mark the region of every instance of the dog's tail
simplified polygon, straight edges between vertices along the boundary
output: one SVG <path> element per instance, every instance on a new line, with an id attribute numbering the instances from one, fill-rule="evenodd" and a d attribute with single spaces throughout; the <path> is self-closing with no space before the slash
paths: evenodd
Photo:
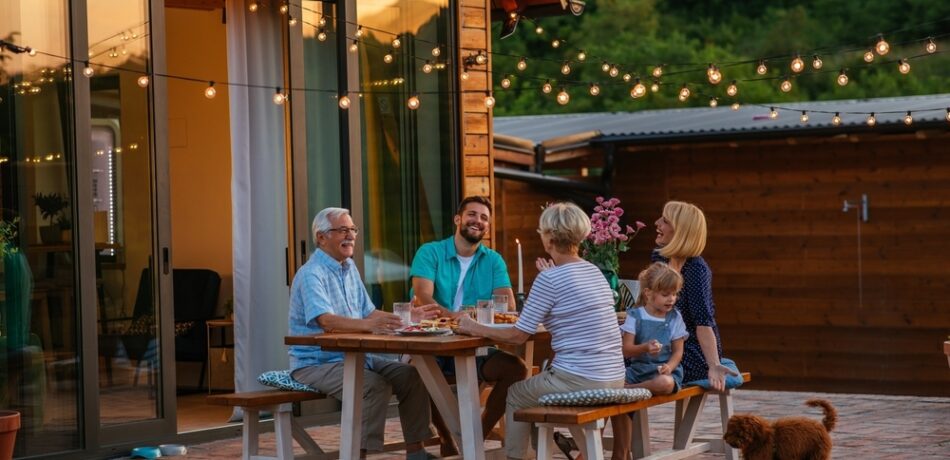
<path id="1" fill-rule="evenodd" d="M 806 401 L 806 405 L 813 407 L 820 407 L 824 412 L 824 418 L 822 422 L 827 432 L 831 432 L 835 427 L 837 419 L 837 412 L 836 410 L 829 401 L 820 399 L 813 399 Z"/>

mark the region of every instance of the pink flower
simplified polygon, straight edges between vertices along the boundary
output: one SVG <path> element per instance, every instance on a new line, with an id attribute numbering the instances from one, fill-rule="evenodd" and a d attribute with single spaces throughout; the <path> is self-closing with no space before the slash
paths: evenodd
<path id="1" fill-rule="evenodd" d="M 635 224 L 638 231 L 641 229 L 646 227 L 646 224 L 640 221 L 636 221 Z"/>

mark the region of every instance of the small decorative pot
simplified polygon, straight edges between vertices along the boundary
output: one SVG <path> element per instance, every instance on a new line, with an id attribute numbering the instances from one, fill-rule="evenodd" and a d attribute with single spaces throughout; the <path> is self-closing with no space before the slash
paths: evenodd
<path id="1" fill-rule="evenodd" d="M 10 460 L 12 457 L 16 439 L 16 434 L 20 427 L 20 413 L 16 411 L 4 410 L 0 410 L 0 460 Z"/>

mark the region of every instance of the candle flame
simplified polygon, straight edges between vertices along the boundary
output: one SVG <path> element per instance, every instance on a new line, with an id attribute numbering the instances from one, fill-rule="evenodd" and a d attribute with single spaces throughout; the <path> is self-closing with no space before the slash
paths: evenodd
<path id="1" fill-rule="evenodd" d="M 520 244 L 520 242 L 518 238 L 516 238 L 516 244 Z"/>

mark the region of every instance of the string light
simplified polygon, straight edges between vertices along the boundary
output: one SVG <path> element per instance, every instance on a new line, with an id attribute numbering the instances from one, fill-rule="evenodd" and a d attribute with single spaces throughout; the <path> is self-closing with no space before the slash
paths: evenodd
<path id="1" fill-rule="evenodd" d="M 326 41 L 326 40 L 328 36 L 326 32 L 321 28 L 318 33 L 316 37 L 319 41 L 323 42 Z"/>
<path id="2" fill-rule="evenodd" d="M 488 58 L 484 51 L 479 51 L 475 56 L 475 60 L 476 64 L 480 65 L 484 65 L 488 62 Z"/>
<path id="3" fill-rule="evenodd" d="M 927 53 L 932 54 L 936 52 L 937 50 L 937 46 L 935 41 L 933 37 L 929 38 L 926 44 L 925 45 L 925 49 Z"/>
<path id="4" fill-rule="evenodd" d="M 279 7 L 279 10 L 280 14 L 286 14 L 289 10 L 289 6 L 285 3 Z"/>
<path id="5" fill-rule="evenodd" d="M 866 121 L 867 125 L 872 127 L 876 125 L 877 121 L 876 120 L 875 113 L 871 112 L 867 118 Z"/>
<path id="6" fill-rule="evenodd" d="M 259 5 L 255 2 L 251 2 L 248 6 L 248 10 L 252 13 L 257 12 Z"/>
<path id="7" fill-rule="evenodd" d="M 911 67 L 907 59 L 901 59 L 899 62 L 898 68 L 899 72 L 903 74 L 907 74 L 911 71 Z"/>
<path id="8" fill-rule="evenodd" d="M 363 28 L 361 24 L 360 26 L 358 26 L 356 31 L 355 34 L 356 38 L 361 38 L 364 34 Z"/>
<path id="9" fill-rule="evenodd" d="M 615 65 L 609 69 L 609 70 L 608 74 L 612 77 L 617 77 L 619 74 L 619 68 Z"/>
<path id="10" fill-rule="evenodd" d="M 756 68 L 756 73 L 760 75 L 765 75 L 768 71 L 767 65 L 765 60 L 760 60 Z"/>
<path id="11" fill-rule="evenodd" d="M 740 105 L 738 102 L 734 102 L 731 106 L 731 108 L 733 111 L 737 111 L 740 109 Z"/>
<path id="12" fill-rule="evenodd" d="M 433 67 L 430 61 L 428 60 L 427 59 L 422 67 L 422 71 L 427 74 L 431 73 L 433 69 Z"/>
<path id="13" fill-rule="evenodd" d="M 589 93 L 593 96 L 598 96 L 600 93 L 600 88 L 597 84 L 593 83 L 592 82 L 589 89 Z"/>
<path id="14" fill-rule="evenodd" d="M 469 78 L 469 74 L 468 72 L 463 70 L 460 74 L 460 79 L 463 81 L 467 81 Z"/>
<path id="15" fill-rule="evenodd" d="M 279 105 L 283 105 L 283 104 L 286 100 L 286 95 L 282 92 L 280 87 L 277 87 L 272 99 L 274 104 Z"/>
<path id="16" fill-rule="evenodd" d="M 605 72 L 605 73 L 609 71 L 611 66 L 610 65 L 607 61 L 603 61 L 601 67 L 602 71 Z"/>
<path id="17" fill-rule="evenodd" d="M 419 108 L 421 104 L 421 102 L 418 96 L 416 95 L 412 95 L 407 101 L 407 107 L 411 110 L 415 110 Z"/>
<path id="18" fill-rule="evenodd" d="M 521 57 L 523 58 L 520 58 L 516 66 L 517 70 L 522 71 L 524 71 L 527 67 L 527 61 L 525 57 Z"/>
<path id="19" fill-rule="evenodd" d="M 391 44 L 392 48 L 397 49 L 401 47 L 401 41 L 399 37 L 396 37 L 392 39 Z"/>
<path id="20" fill-rule="evenodd" d="M 552 49 L 553 48 L 559 48 L 561 44 L 560 40 L 556 39 L 551 42 Z"/>
<path id="21" fill-rule="evenodd" d="M 357 40 L 354 39 L 349 46 L 349 51 L 354 53 L 358 51 L 358 44 Z"/>
<path id="22" fill-rule="evenodd" d="M 651 91 L 655 93 L 656 92 L 658 92 L 660 88 L 660 84 L 659 80 L 654 80 L 654 81 L 651 86 Z"/>
<path id="23" fill-rule="evenodd" d="M 394 58 L 392 52 L 387 52 L 383 57 L 383 61 L 388 64 L 393 62 Z"/>
<path id="24" fill-rule="evenodd" d="M 800 118 L 801 123 L 805 124 L 806 123 L 809 121 L 809 116 L 807 113 L 807 111 L 802 111 Z"/>
<path id="25" fill-rule="evenodd" d="M 569 103 L 570 99 L 570 96 L 568 92 L 563 88 L 561 88 L 558 93 L 556 98 L 557 102 L 561 105 L 565 105 Z"/>
<path id="26" fill-rule="evenodd" d="M 441 54 L 441 50 L 440 46 L 435 46 L 431 51 L 431 55 L 434 57 L 439 57 Z"/>
<path id="27" fill-rule="evenodd" d="M 842 121 L 839 113 L 835 112 L 834 116 L 832 118 L 832 124 L 836 126 L 840 125 Z"/>
<path id="28" fill-rule="evenodd" d="M 633 76 L 629 73 L 625 73 L 622 77 L 622 78 L 624 82 L 628 82 L 632 80 Z"/>
<path id="29" fill-rule="evenodd" d="M 496 102 L 494 97 L 488 94 L 485 98 L 484 102 L 486 107 L 490 109 L 494 108 L 495 102 Z"/>
<path id="30" fill-rule="evenodd" d="M 715 97 L 711 97 L 709 101 L 709 105 L 711 108 L 715 108 L 718 106 L 718 102 L 716 98 Z"/>
<path id="31" fill-rule="evenodd" d="M 799 73 L 803 71 L 805 66 L 804 62 L 800 56 L 801 55 L 796 55 L 793 59 L 790 64 L 790 69 L 795 73 Z"/>
<path id="32" fill-rule="evenodd" d="M 873 51 L 869 49 L 864 53 L 863 58 L 865 62 L 870 63 L 874 60 L 874 53 Z"/>
<path id="33" fill-rule="evenodd" d="M 213 81 L 209 81 L 209 85 L 204 91 L 204 96 L 208 99 L 213 99 L 216 95 L 216 89 L 214 88 L 215 82 Z"/>
<path id="34" fill-rule="evenodd" d="M 586 60 L 587 56 L 586 52 L 584 50 L 580 50 L 577 55 L 577 60 L 582 62 Z"/>
<path id="35" fill-rule="evenodd" d="M 26 47 L 27 52 L 28 56 L 33 57 L 34 57 L 37 55 L 37 51 L 31 47 Z"/>
<path id="36" fill-rule="evenodd" d="M 542 86 L 542 92 L 546 94 L 552 93 L 553 87 L 551 83 L 550 80 L 547 80 Z"/>
<path id="37" fill-rule="evenodd" d="M 684 84 L 680 90 L 679 93 L 678 97 L 681 102 L 685 101 L 689 98 L 690 94 L 690 90 L 686 84 Z"/>
<path id="38" fill-rule="evenodd" d="M 845 69 L 841 69 L 838 76 L 836 80 L 837 80 L 838 85 L 842 86 L 846 86 L 848 84 L 849 80 Z"/>
<path id="39" fill-rule="evenodd" d="M 349 97 L 345 95 L 341 95 L 343 96 L 340 96 L 338 101 L 338 105 L 341 109 L 346 110 L 350 107 L 351 103 L 351 101 Z"/>
<path id="40" fill-rule="evenodd" d="M 318 23 L 319 27 L 325 27 L 327 24 L 327 20 L 325 16 L 321 16 L 318 20 Z"/>
<path id="41" fill-rule="evenodd" d="M 536 34 L 540 35 L 543 34 L 544 30 L 542 26 L 538 25 L 535 29 Z"/>
<path id="42" fill-rule="evenodd" d="M 500 84 L 502 88 L 506 89 L 510 88 L 511 84 L 511 81 L 508 75 L 506 75 L 501 79 Z"/>
<path id="43" fill-rule="evenodd" d="M 769 118 L 774 120 L 778 118 L 778 113 L 774 107 L 770 107 L 770 109 Z"/>
<path id="44" fill-rule="evenodd" d="M 653 77 L 658 78 L 662 77 L 663 71 L 663 65 L 658 65 L 653 68 L 652 73 Z"/>
<path id="45" fill-rule="evenodd" d="M 90 65 L 89 61 L 84 61 L 84 66 L 85 66 L 82 72 L 84 76 L 88 77 L 92 77 L 94 73 L 94 70 Z"/>
<path id="46" fill-rule="evenodd" d="M 813 58 L 812 65 L 815 70 L 820 70 L 823 66 L 823 62 L 821 58 L 817 54 L 813 56 Z"/>
<path id="47" fill-rule="evenodd" d="M 890 51 L 890 47 L 883 37 L 883 35 L 879 35 L 879 39 L 875 46 L 875 50 L 878 54 L 882 56 L 886 55 Z"/>
<path id="48" fill-rule="evenodd" d="M 560 70 L 562 74 L 566 75 L 570 74 L 571 70 L 571 69 L 570 65 L 568 61 L 565 61 L 562 65 Z"/>
<path id="49" fill-rule="evenodd" d="M 788 77 L 787 77 L 781 82 L 780 87 L 781 91 L 786 92 L 790 92 L 792 88 L 792 84 Z"/>
<path id="50" fill-rule="evenodd" d="M 292 26 L 296 26 L 298 21 L 297 20 L 295 17 L 291 16 L 290 15 L 288 22 L 289 26 L 294 27 Z"/>
<path id="51" fill-rule="evenodd" d="M 726 92 L 728 95 L 733 97 L 737 95 L 738 91 L 737 83 L 734 79 L 727 88 Z"/>
<path id="52" fill-rule="evenodd" d="M 722 75 L 718 67 L 713 64 L 710 64 L 707 70 L 707 77 L 710 84 L 716 85 L 720 83 L 722 79 Z"/>
<path id="53" fill-rule="evenodd" d="M 138 77 L 137 82 L 138 86 L 142 87 L 143 88 L 147 87 L 149 83 L 149 77 L 145 75 L 141 75 L 143 76 Z"/>
<path id="54" fill-rule="evenodd" d="M 632 98 L 639 98 L 645 95 L 646 91 L 645 86 L 641 83 L 638 77 L 635 84 L 631 89 L 630 94 Z"/>
<path id="55" fill-rule="evenodd" d="M 912 125 L 913 121 L 912 112 L 908 111 L 903 119 L 904 124 L 908 126 Z"/>

